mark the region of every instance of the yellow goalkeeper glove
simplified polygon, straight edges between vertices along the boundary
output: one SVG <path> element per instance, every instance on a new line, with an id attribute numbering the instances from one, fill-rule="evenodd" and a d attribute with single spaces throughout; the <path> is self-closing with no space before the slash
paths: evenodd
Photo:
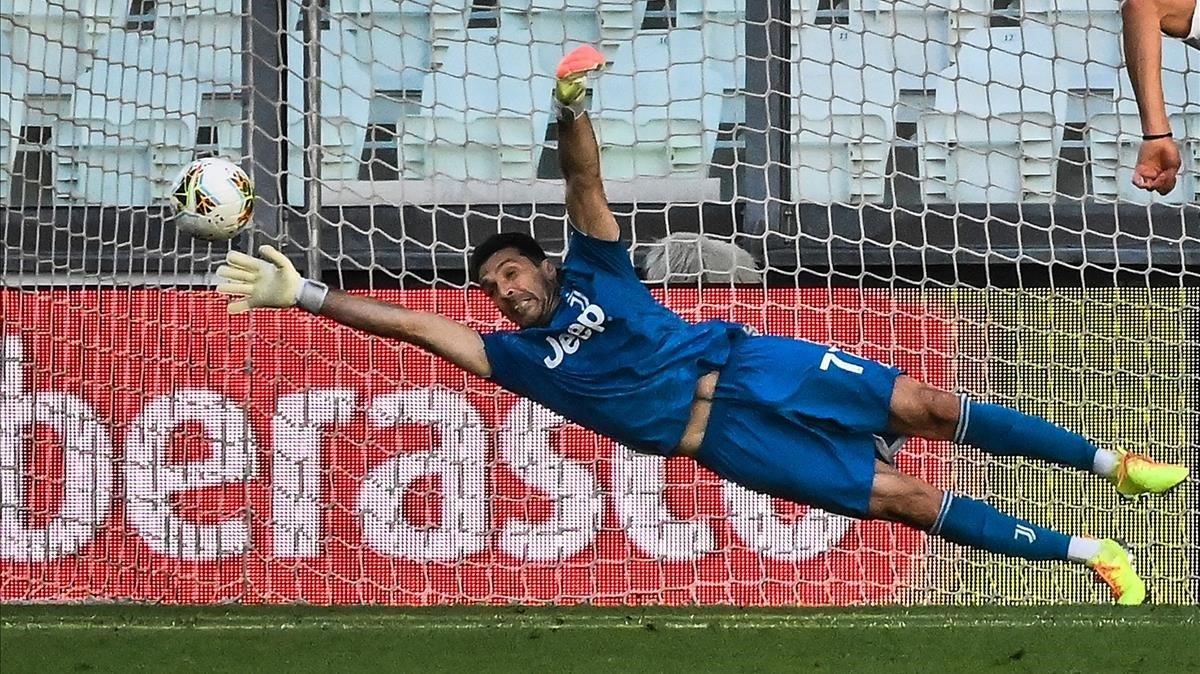
<path id="1" fill-rule="evenodd" d="M 216 270 L 216 274 L 222 282 L 216 288 L 218 292 L 232 296 L 227 308 L 228 314 L 239 314 L 258 307 L 286 308 L 298 305 L 303 309 L 315 314 L 319 313 L 329 288 L 321 283 L 301 277 L 287 257 L 272 246 L 264 245 L 259 248 L 259 258 L 236 251 L 230 251 L 226 257 L 226 263 Z"/>
<path id="2" fill-rule="evenodd" d="M 583 104 L 587 88 L 586 79 L 589 74 L 603 70 L 607 64 L 603 54 L 589 45 L 582 45 L 563 57 L 556 70 L 557 81 L 554 91 L 554 97 L 560 118 L 567 110 L 577 119 L 583 112 Z"/>

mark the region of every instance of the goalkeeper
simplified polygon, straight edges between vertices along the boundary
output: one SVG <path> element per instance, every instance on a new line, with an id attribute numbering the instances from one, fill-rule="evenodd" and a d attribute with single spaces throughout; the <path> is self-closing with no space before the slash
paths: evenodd
<path id="1" fill-rule="evenodd" d="M 1030 456 L 1102 475 L 1124 495 L 1165 492 L 1186 478 L 1186 467 L 1156 463 L 1144 456 L 1098 448 L 1084 438 L 1038 418 L 934 389 L 888 366 L 807 341 L 750 334 L 739 325 L 717 320 L 691 325 L 655 301 L 637 277 L 604 194 L 597 141 L 583 106 L 586 75 L 604 67 L 604 56 L 586 45 L 569 54 L 559 65 L 554 96 L 559 115 L 559 151 L 566 184 L 566 205 L 573 228 L 562 269 L 556 269 L 533 238 L 513 233 L 495 235 L 475 249 L 470 266 L 472 276 L 516 329 L 484 335 L 453 320 L 335 291 L 300 277 L 283 254 L 267 246 L 259 250 L 264 260 L 233 251 L 218 271 L 220 292 L 232 295 L 230 314 L 256 307 L 299 307 L 376 335 L 412 343 L 644 454 L 690 456 L 724 478 L 760 492 L 850 516 L 897 521 L 961 544 L 1033 560 L 1065 560 L 1089 565 L 1110 585 L 1119 604 L 1141 604 L 1146 591 L 1125 550 L 1115 541 L 1068 536 L 1001 513 L 984 502 L 939 490 L 892 467 L 892 454 L 906 435 L 968 443 L 995 454 Z"/>

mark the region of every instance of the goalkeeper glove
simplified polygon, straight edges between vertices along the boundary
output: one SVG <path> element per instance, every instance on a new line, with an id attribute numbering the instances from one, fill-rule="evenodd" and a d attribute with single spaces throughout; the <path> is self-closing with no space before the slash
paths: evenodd
<path id="1" fill-rule="evenodd" d="M 232 296 L 227 308 L 228 314 L 239 314 L 259 307 L 286 308 L 297 305 L 313 314 L 319 313 L 329 289 L 325 284 L 301 277 L 287 257 L 271 246 L 264 245 L 259 248 L 259 258 L 236 251 L 230 251 L 226 257 L 226 263 L 216 270 L 216 274 L 223 282 L 217 286 L 217 292 Z"/>
<path id="2" fill-rule="evenodd" d="M 603 54 L 589 45 L 582 45 L 565 56 L 558 65 L 556 72 L 557 81 L 554 91 L 554 99 L 558 115 L 563 118 L 568 110 L 575 120 L 584 113 L 583 105 L 587 89 L 586 79 L 589 74 L 603 70 L 606 66 L 606 60 Z"/>

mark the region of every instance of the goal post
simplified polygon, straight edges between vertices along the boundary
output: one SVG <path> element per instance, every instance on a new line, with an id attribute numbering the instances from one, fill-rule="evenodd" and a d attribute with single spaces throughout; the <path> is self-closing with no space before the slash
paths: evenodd
<path id="1" fill-rule="evenodd" d="M 635 263 L 658 298 L 689 320 L 724 318 L 892 363 L 935 385 L 1047 417 L 1097 440 L 1200 467 L 1200 50 L 1164 42 L 1166 106 L 1185 162 L 1176 189 L 1159 197 L 1129 184 L 1141 132 L 1122 56 L 1116 5 L 1081 0 L 927 3 L 880 0 L 254 0 L 0 0 L 0 208 L 5 228 L 0 299 L 0 602 L 89 601 L 441 604 L 1029 604 L 1107 601 L 1083 569 L 1020 562 L 968 551 L 898 526 L 862 523 L 767 498 L 723 482 L 688 460 L 639 456 L 410 347 L 374 339 L 294 311 L 227 317 L 210 275 L 226 250 L 177 233 L 164 206 L 171 178 L 193 158 L 214 154 L 238 162 L 252 174 L 258 196 L 253 227 L 228 245 L 243 251 L 274 242 L 306 272 L 338 287 L 449 316 L 487 332 L 505 324 L 464 273 L 471 246 L 497 231 L 531 232 L 558 258 L 568 233 L 550 97 L 555 62 L 574 44 L 595 44 L 611 62 L 589 93 L 607 191 Z M 900 454 L 901 468 L 1049 527 L 1126 539 L 1157 603 L 1200 603 L 1200 494 L 1193 481 L 1165 498 L 1127 503 L 1096 477 L 944 443 L 910 442 Z"/>

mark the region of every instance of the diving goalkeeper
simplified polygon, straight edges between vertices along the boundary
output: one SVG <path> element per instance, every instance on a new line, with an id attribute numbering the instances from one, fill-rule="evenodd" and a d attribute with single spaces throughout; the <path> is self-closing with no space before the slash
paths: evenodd
<path id="1" fill-rule="evenodd" d="M 1123 494 L 1162 493 L 1186 479 L 1186 467 L 1157 463 L 1144 456 L 1098 448 L 1084 438 L 1041 419 L 932 388 L 888 366 L 807 341 L 749 334 L 741 325 L 717 320 L 691 325 L 655 301 L 638 278 L 604 195 L 597 142 L 583 106 L 586 76 L 603 68 L 604 56 L 586 45 L 566 56 L 558 68 L 554 98 L 559 118 L 559 153 L 566 184 L 566 205 L 573 228 L 561 270 L 555 267 L 532 237 L 511 233 L 495 235 L 473 250 L 470 274 L 516 329 L 483 335 L 453 320 L 335 291 L 300 276 L 282 253 L 264 245 L 260 259 L 233 251 L 218 271 L 220 292 L 231 295 L 230 314 L 258 307 L 298 307 L 372 334 L 412 343 L 642 453 L 666 456 L 687 455 L 724 478 L 763 493 L 850 516 L 896 521 L 965 545 L 1033 560 L 1063 560 L 1089 565 L 1110 585 L 1119 604 L 1142 603 L 1146 589 L 1119 543 L 1063 534 L 1004 514 L 984 502 L 940 490 L 893 467 L 891 454 L 904 436 L 969 443 L 994 454 L 1029 456 L 1100 474 Z"/>

